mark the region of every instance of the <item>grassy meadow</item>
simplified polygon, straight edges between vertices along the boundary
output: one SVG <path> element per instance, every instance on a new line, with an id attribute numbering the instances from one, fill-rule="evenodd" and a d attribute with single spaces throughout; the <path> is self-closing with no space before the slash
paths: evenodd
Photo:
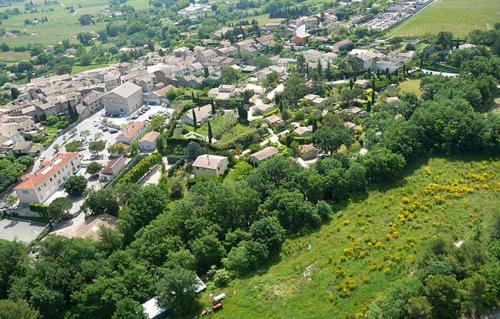
<path id="1" fill-rule="evenodd" d="M 312 318 L 343 318 L 349 315 L 356 315 L 361 318 L 370 303 L 394 281 L 405 276 L 411 276 L 416 258 L 429 238 L 440 235 L 456 241 L 471 237 L 478 226 L 490 224 L 494 213 L 500 210 L 498 194 L 500 182 L 497 174 L 500 168 L 500 161 L 477 161 L 444 159 L 436 158 L 424 163 L 397 185 L 385 190 L 372 190 L 368 194 L 343 205 L 328 224 L 316 231 L 302 237 L 287 240 L 278 261 L 269 267 L 249 277 L 235 280 L 226 289 L 213 289 L 209 287 L 203 298 L 204 303 L 209 305 L 209 294 L 225 292 L 227 296 L 223 310 L 215 314 L 212 318 Z"/>
<path id="2" fill-rule="evenodd" d="M 500 21 L 500 1 L 496 0 L 436 0 L 433 4 L 389 33 L 390 36 L 419 36 L 427 34 L 435 34 L 441 31 L 448 31 L 453 33 L 457 36 L 464 37 L 471 31 L 475 29 L 479 29 L 483 30 L 492 29 L 494 24 Z"/>
<path id="3" fill-rule="evenodd" d="M 403 82 L 400 83 L 398 87 L 401 93 L 413 93 L 419 98 L 421 98 L 422 94 L 422 92 L 420 88 L 420 83 L 422 82 L 418 79 L 414 79 L 412 80 L 407 80 Z"/>

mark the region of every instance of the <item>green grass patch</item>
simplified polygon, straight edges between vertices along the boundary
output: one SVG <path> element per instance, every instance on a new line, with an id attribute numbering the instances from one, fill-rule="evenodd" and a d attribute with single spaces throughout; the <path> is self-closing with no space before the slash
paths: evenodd
<path id="1" fill-rule="evenodd" d="M 279 18 L 270 18 L 270 15 L 268 14 L 264 14 L 262 15 L 255 16 L 251 19 L 255 19 L 258 23 L 260 25 L 264 25 L 268 23 L 278 23 L 284 20 L 285 19 Z"/>
<path id="2" fill-rule="evenodd" d="M 109 66 L 109 64 L 95 64 L 91 65 L 85 66 L 74 65 L 72 69 L 71 74 L 77 74 L 82 72 L 91 70 L 96 69 L 103 68 Z"/>
<path id="3" fill-rule="evenodd" d="M 26 60 L 30 58 L 30 56 L 29 52 L 20 52 L 10 51 L 8 52 L 0 52 L 0 62 L 9 63 L 14 63 L 22 60 Z"/>
<path id="4" fill-rule="evenodd" d="M 420 86 L 421 80 L 417 79 L 415 80 L 407 80 L 403 82 L 400 83 L 399 86 L 400 93 L 404 94 L 407 93 L 414 93 L 420 100 L 422 93 Z"/>
<path id="5" fill-rule="evenodd" d="M 426 244 L 427 239 L 440 235 L 455 241 L 473 237 L 477 226 L 491 224 L 494 212 L 499 210 L 499 199 L 498 194 L 500 161 L 480 161 L 432 159 L 403 180 L 398 187 L 387 190 L 371 190 L 366 197 L 354 199 L 340 207 L 330 222 L 318 230 L 307 235 L 286 241 L 278 261 L 267 269 L 261 270 L 249 277 L 235 280 L 225 289 L 207 290 L 202 301 L 208 305 L 210 293 L 219 294 L 222 290 L 228 295 L 224 303 L 224 310 L 215 314 L 214 318 L 342 318 L 359 313 L 359 318 L 365 318 L 364 313 L 369 304 L 389 287 L 393 281 L 410 275 L 415 269 L 415 259 Z"/>
<path id="6" fill-rule="evenodd" d="M 487 30 L 492 29 L 494 24 L 499 21 L 500 13 L 500 1 L 496 0 L 436 0 L 433 4 L 389 33 L 390 36 L 421 36 L 427 34 L 436 34 L 441 31 L 453 32 L 456 36 L 464 37 L 471 31 L 476 29 Z"/>

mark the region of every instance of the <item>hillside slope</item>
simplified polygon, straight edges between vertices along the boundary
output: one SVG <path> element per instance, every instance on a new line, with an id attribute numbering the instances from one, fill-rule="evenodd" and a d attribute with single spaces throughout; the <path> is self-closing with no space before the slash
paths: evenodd
<path id="1" fill-rule="evenodd" d="M 398 187 L 385 191 L 371 191 L 365 199 L 350 203 L 335 215 L 330 223 L 310 235 L 287 241 L 284 246 L 280 261 L 261 273 L 248 278 L 235 280 L 229 287 L 223 290 L 227 296 L 223 311 L 216 314 L 214 318 L 340 318 L 357 313 L 361 314 L 375 297 L 386 289 L 395 280 L 412 273 L 415 259 L 428 239 L 437 235 L 443 235 L 457 241 L 470 237 L 479 225 L 483 226 L 491 222 L 492 213 L 500 209 L 498 194 L 500 181 L 496 173 L 500 167 L 500 161 L 466 161 L 439 159 L 432 159 L 406 178 Z M 208 292 L 220 293 L 220 289 Z M 209 302 L 206 294 L 204 302 Z"/>

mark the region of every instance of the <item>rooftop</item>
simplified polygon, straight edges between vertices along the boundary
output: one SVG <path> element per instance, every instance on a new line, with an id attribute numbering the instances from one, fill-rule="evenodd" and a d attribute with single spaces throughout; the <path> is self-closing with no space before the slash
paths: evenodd
<path id="1" fill-rule="evenodd" d="M 227 160 L 227 157 L 215 155 L 205 154 L 198 156 L 192 166 L 194 167 L 210 169 L 216 169 L 223 160 Z"/>
<path id="2" fill-rule="evenodd" d="M 34 189 L 38 187 L 42 184 L 49 178 L 56 174 L 63 167 L 68 163 L 79 156 L 79 153 L 75 152 L 71 152 L 67 153 L 61 153 L 51 161 L 47 161 L 47 163 L 36 172 L 33 174 L 28 174 L 23 177 L 24 180 L 17 186 L 14 188 L 19 190 L 26 189 Z"/>
<path id="3" fill-rule="evenodd" d="M 275 147 L 269 146 L 251 155 L 254 158 L 259 162 L 272 157 L 279 153 L 278 149 Z"/>
<path id="4" fill-rule="evenodd" d="M 141 121 L 136 121 L 132 123 L 131 123 L 127 128 L 122 131 L 121 135 L 125 137 L 131 138 L 132 137 L 140 130 L 145 126 L 145 123 Z"/>
<path id="5" fill-rule="evenodd" d="M 156 140 L 160 135 L 160 133 L 156 131 L 152 131 L 147 133 L 141 138 L 140 142 L 144 141 L 155 142 Z"/>
<path id="6" fill-rule="evenodd" d="M 110 93 L 114 93 L 122 97 L 127 98 L 139 91 L 143 91 L 141 87 L 131 82 L 127 82 L 112 90 Z"/>

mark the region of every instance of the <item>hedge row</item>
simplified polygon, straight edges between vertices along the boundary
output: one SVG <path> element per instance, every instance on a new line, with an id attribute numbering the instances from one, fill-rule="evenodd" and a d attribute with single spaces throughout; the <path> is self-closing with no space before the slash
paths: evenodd
<path id="1" fill-rule="evenodd" d="M 149 155 L 143 159 L 119 180 L 118 184 L 131 184 L 136 183 L 156 165 L 164 165 L 163 162 L 162 155 L 159 153 L 154 153 Z"/>

